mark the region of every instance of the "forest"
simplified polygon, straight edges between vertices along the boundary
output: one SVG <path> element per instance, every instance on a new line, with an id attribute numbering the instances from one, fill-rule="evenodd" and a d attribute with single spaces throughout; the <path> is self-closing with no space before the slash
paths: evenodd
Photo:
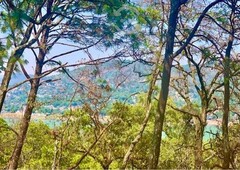
<path id="1" fill-rule="evenodd" d="M 0 169 L 66 169 L 70 170 L 75 169 L 240 169 L 240 31 L 240 0 L 72 0 L 0 0 L 0 143 Z"/>

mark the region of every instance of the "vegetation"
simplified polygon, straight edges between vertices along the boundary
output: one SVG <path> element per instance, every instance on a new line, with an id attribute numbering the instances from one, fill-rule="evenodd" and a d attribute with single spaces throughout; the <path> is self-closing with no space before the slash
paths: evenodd
<path id="1" fill-rule="evenodd" d="M 5 169 L 124 169 L 209 169 L 217 168 L 228 169 L 240 169 L 239 159 L 240 149 L 239 137 L 240 105 L 239 29 L 240 0 L 213 0 L 201 1 L 189 0 L 143 1 L 110 0 L 106 1 L 76 0 L 0 0 L 0 69 L 3 74 L 0 87 L 0 109 L 1 113 L 0 126 L 0 168 Z M 47 121 L 57 122 L 55 126 L 47 125 Z M 216 131 L 211 130 L 210 126 L 215 127 Z M 29 64 L 33 69 L 28 70 Z"/>

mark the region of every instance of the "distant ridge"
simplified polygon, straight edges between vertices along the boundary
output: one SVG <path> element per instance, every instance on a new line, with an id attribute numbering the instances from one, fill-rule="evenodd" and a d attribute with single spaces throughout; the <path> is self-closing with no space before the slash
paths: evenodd
<path id="1" fill-rule="evenodd" d="M 98 86 L 106 86 L 106 81 L 110 86 L 113 93 L 111 100 L 111 102 L 118 101 L 126 102 L 125 101 L 132 103 L 135 102 L 135 96 L 130 96 L 133 94 L 147 91 L 148 84 L 145 81 L 147 77 L 142 75 L 148 75 L 151 71 L 151 66 L 142 63 L 137 61 L 138 62 L 125 61 L 127 62 L 122 63 L 118 60 L 114 60 L 95 66 L 94 65 L 81 67 L 68 72 L 73 78 L 81 78 L 81 73 L 86 72 L 90 73 L 91 81 L 95 82 Z M 74 89 L 79 85 L 74 82 L 64 73 L 60 73 L 55 75 L 49 76 L 46 78 L 49 80 L 59 80 L 54 82 L 45 83 L 40 86 L 37 100 L 41 103 L 39 107 L 33 112 L 37 113 L 42 113 L 46 114 L 57 113 L 62 113 L 69 108 L 70 100 L 74 92 Z M 4 106 L 3 112 L 9 112 L 14 113 L 22 110 L 26 103 L 27 97 L 28 92 L 30 87 L 28 82 L 8 92 Z M 10 84 L 10 86 L 23 81 L 27 78 L 21 73 L 16 73 L 12 77 Z M 81 106 L 84 101 L 82 95 L 78 94 L 75 99 L 70 104 L 75 107 Z M 115 88 L 116 80 L 116 76 L 125 81 L 116 89 Z M 100 69 L 101 74 L 99 77 L 98 69 Z M 121 71 L 117 70 L 122 67 Z"/>

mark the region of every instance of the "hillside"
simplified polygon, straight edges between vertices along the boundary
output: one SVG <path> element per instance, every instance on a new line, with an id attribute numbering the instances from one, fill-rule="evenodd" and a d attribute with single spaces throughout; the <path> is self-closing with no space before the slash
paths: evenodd
<path id="1" fill-rule="evenodd" d="M 95 66 L 83 66 L 68 72 L 71 78 L 65 73 L 61 72 L 53 76 L 44 77 L 42 81 L 43 82 L 39 89 L 38 96 L 38 105 L 34 112 L 47 114 L 56 113 L 62 113 L 71 106 L 72 107 L 78 107 L 86 103 L 91 104 L 96 103 L 97 99 L 100 104 L 104 102 L 110 103 L 117 101 L 132 103 L 136 102 L 136 94 L 142 92 L 146 92 L 148 85 L 147 76 L 151 71 L 151 66 L 138 62 L 131 63 L 130 61 L 122 62 L 118 60 L 113 60 L 106 63 Z M 7 95 L 2 113 L 9 112 L 13 113 L 18 112 L 22 112 L 26 104 L 27 96 L 30 87 L 29 83 L 26 83 L 10 91 Z M 191 79 L 189 79 L 189 84 L 192 88 L 189 94 L 194 102 L 200 102 L 199 96 L 195 89 Z M 19 73 L 15 73 L 12 78 L 10 86 L 25 80 L 24 74 Z M 179 99 L 175 101 L 178 106 L 183 105 L 183 101 L 173 88 L 170 92 L 170 96 L 174 96 Z M 215 73 L 212 71 L 205 76 L 206 83 L 209 84 Z M 172 74 L 173 77 L 179 77 L 179 72 L 173 67 Z M 187 71 L 189 70 L 189 66 L 185 65 L 182 67 Z"/>
<path id="2" fill-rule="evenodd" d="M 143 77 L 150 71 L 151 67 L 138 62 L 131 64 L 125 63 L 121 63 L 117 60 L 116 60 L 96 66 L 87 66 L 81 67 L 69 72 L 69 73 L 73 79 L 78 81 L 78 83 L 74 82 L 66 73 L 60 73 L 56 75 L 46 77 L 43 81 L 49 80 L 40 86 L 38 96 L 38 106 L 34 112 L 37 113 L 43 113 L 47 114 L 54 113 L 63 113 L 69 106 L 78 107 L 87 102 L 91 104 L 94 103 L 95 98 L 89 94 L 95 91 L 97 93 L 93 95 L 101 95 L 103 101 L 97 101 L 100 103 L 107 99 L 107 102 L 124 101 L 131 103 L 135 102 L 135 98 L 134 94 L 141 92 L 145 92 L 147 89 L 147 84 L 145 82 L 146 77 Z M 27 99 L 27 95 L 30 87 L 28 82 L 10 91 L 7 95 L 4 106 L 3 112 L 22 112 L 24 108 Z M 11 79 L 11 86 L 24 80 L 25 80 L 24 75 L 18 73 Z"/>

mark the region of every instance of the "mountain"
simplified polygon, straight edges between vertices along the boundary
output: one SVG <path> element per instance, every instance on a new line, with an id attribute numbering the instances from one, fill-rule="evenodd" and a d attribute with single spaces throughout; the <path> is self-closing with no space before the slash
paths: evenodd
<path id="1" fill-rule="evenodd" d="M 23 73 L 14 73 L 11 78 L 10 82 L 10 86 L 11 86 L 20 82 L 24 81 L 26 78 Z M 2 81 L 3 75 L 0 76 L 0 81 Z"/>
<path id="2" fill-rule="evenodd" d="M 145 63 L 127 61 L 123 62 L 118 60 L 113 60 L 111 61 L 97 65 L 83 66 L 71 71 L 68 71 L 68 74 L 64 73 L 60 73 L 52 76 L 48 76 L 42 79 L 42 84 L 39 88 L 37 99 L 38 103 L 35 112 L 48 114 L 55 113 L 62 113 L 71 106 L 72 107 L 78 107 L 84 104 L 95 105 L 94 107 L 98 107 L 105 102 L 110 103 L 117 101 L 132 103 L 136 102 L 136 93 L 146 92 L 148 88 L 148 80 L 147 76 L 151 73 L 152 66 Z M 3 112 L 11 112 L 13 113 L 19 111 L 21 112 L 24 108 L 27 100 L 27 95 L 29 91 L 30 87 L 29 83 L 26 83 L 8 92 L 4 105 Z M 191 99 L 197 103 L 201 101 L 195 88 L 191 78 L 189 78 L 190 94 Z M 24 74 L 16 73 L 12 78 L 10 86 L 25 80 Z M 171 89 L 169 95 L 177 98 L 176 103 L 178 106 L 182 106 L 184 102 L 177 92 Z M 204 78 L 206 81 L 208 85 L 216 73 L 211 70 L 207 70 L 204 74 Z M 174 68 L 172 69 L 172 77 L 179 77 L 181 73 Z M 182 66 L 184 70 L 189 72 L 190 68 L 186 65 Z M 197 76 L 196 79 L 198 81 Z"/>
<path id="3" fill-rule="evenodd" d="M 88 66 L 80 67 L 72 71 L 69 71 L 69 74 L 64 73 L 60 73 L 56 75 L 46 77 L 42 80 L 42 84 L 39 88 L 37 103 L 37 106 L 34 112 L 49 114 L 54 113 L 63 113 L 69 106 L 78 107 L 86 103 L 93 105 L 101 104 L 105 102 L 111 103 L 117 101 L 132 103 L 136 102 L 136 98 L 134 94 L 147 91 L 146 75 L 151 72 L 151 66 L 138 62 L 131 63 L 130 61 L 125 62 L 121 62 L 118 60 L 113 60 L 106 63 L 100 64 L 96 66 Z M 4 105 L 3 112 L 13 112 L 21 111 L 24 109 L 30 87 L 29 83 L 26 83 L 8 92 Z M 18 73 L 12 77 L 11 86 L 26 79 L 23 74 Z"/>

